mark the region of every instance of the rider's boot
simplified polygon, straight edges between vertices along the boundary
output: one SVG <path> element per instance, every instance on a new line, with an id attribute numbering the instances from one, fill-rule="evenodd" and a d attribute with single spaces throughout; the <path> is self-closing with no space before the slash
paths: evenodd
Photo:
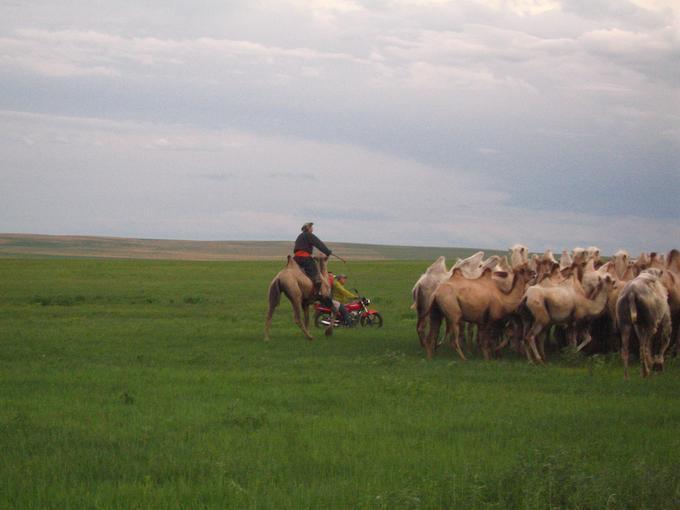
<path id="1" fill-rule="evenodd" d="M 352 326 L 352 324 L 349 313 L 345 307 L 345 306 L 341 304 L 339 308 L 339 310 L 343 319 L 344 324 L 347 328 Z"/>

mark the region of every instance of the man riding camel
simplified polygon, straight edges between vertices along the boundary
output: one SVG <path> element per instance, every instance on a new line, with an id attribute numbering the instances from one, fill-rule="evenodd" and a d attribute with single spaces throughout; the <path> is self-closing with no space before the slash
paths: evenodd
<path id="1" fill-rule="evenodd" d="M 328 257 L 331 255 L 331 251 L 318 237 L 313 234 L 313 222 L 308 222 L 303 225 L 301 229 L 301 234 L 297 237 L 294 247 L 294 259 L 306 275 L 313 281 L 314 287 L 314 294 L 319 299 L 323 298 L 319 295 L 319 291 L 321 284 L 321 278 L 316 264 L 312 257 L 313 248 L 317 248 L 321 252 Z"/>

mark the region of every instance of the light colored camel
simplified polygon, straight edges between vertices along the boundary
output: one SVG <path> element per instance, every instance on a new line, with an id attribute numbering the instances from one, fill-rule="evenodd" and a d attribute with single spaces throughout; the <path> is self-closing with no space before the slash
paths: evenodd
<path id="1" fill-rule="evenodd" d="M 547 327 L 552 324 L 566 324 L 568 328 L 569 344 L 579 350 L 590 342 L 590 335 L 587 329 L 590 321 L 601 314 L 605 308 L 609 291 L 615 281 L 607 274 L 599 283 L 592 299 L 588 299 L 575 274 L 570 278 L 559 284 L 547 285 L 534 285 L 528 288 L 522 301 L 524 314 L 530 314 L 531 325 L 525 338 L 527 359 L 532 362 L 531 355 L 538 362 L 543 363 L 545 359 L 544 340 Z M 586 339 L 577 347 L 577 340 L 581 333 Z M 537 349 L 536 338 L 539 338 L 539 345 Z"/>
<path id="2" fill-rule="evenodd" d="M 515 244 L 509 249 L 510 253 L 510 260 L 511 268 L 515 270 L 529 262 L 529 252 L 527 247 L 523 245 L 519 244 Z"/>
<path id="3" fill-rule="evenodd" d="M 415 284 L 412 290 L 413 302 L 411 308 L 416 310 L 417 314 L 416 329 L 421 346 L 425 346 L 426 329 L 428 313 L 434 292 L 439 284 L 449 279 L 454 272 L 458 272 L 466 278 L 473 279 L 478 278 L 485 269 L 496 266 L 499 256 L 492 256 L 484 260 L 484 251 L 479 251 L 464 259 L 459 259 L 450 270 L 446 270 L 445 259 L 442 255 L 431 265 Z"/>
<path id="4" fill-rule="evenodd" d="M 436 259 L 434 263 L 427 268 L 425 272 L 417 281 L 412 290 L 413 302 L 411 308 L 416 310 L 417 318 L 416 329 L 421 346 L 425 347 L 425 332 L 428 312 L 434 292 L 440 283 L 447 280 L 451 275 L 453 270 L 446 270 L 445 256 L 441 256 Z M 481 254 L 480 261 L 483 256 L 483 252 L 477 252 Z M 476 253 L 473 257 L 477 256 Z"/>
<path id="5" fill-rule="evenodd" d="M 515 311 L 523 295 L 526 283 L 534 276 L 527 268 L 520 268 L 515 274 L 512 288 L 508 294 L 498 289 L 492 278 L 492 270 L 486 270 L 479 279 L 467 279 L 455 271 L 450 279 L 439 286 L 435 292 L 430 309 L 430 329 L 425 345 L 428 358 L 432 358 L 442 319 L 446 320 L 446 329 L 445 338 L 449 338 L 452 346 L 463 360 L 466 359 L 460 344 L 460 328 L 461 320 L 479 325 L 483 354 L 486 359 L 491 357 L 490 338 L 500 331 L 502 321 Z"/>
<path id="6" fill-rule="evenodd" d="M 314 303 L 315 299 L 312 280 L 306 275 L 292 257 L 288 256 L 287 265 L 273 278 L 268 291 L 268 310 L 265 323 L 265 331 L 264 336 L 265 340 L 269 340 L 269 335 L 273 314 L 280 301 L 281 292 L 291 301 L 295 321 L 309 341 L 314 339 L 309 330 L 309 306 Z M 319 294 L 330 298 L 331 291 L 327 266 L 327 257 L 315 257 L 315 262 L 318 267 L 321 277 L 321 283 Z M 332 320 L 331 325 L 326 331 L 326 335 L 332 334 Z M 301 316 L 304 312 L 304 324 Z"/>
<path id="7" fill-rule="evenodd" d="M 651 373 L 652 368 L 663 369 L 665 352 L 670 344 L 671 330 L 670 310 L 667 300 L 667 291 L 661 281 L 661 271 L 656 269 L 648 269 L 626 284 L 620 294 L 616 307 L 616 313 L 617 323 L 621 332 L 621 354 L 624 365 L 624 375 L 628 380 L 629 348 L 630 339 L 633 334 L 637 337 L 639 345 L 641 372 L 642 377 L 648 377 Z"/>
<path id="8" fill-rule="evenodd" d="M 564 249 L 562 252 L 559 263 L 560 263 L 560 269 L 563 269 L 571 266 L 573 262 L 568 250 Z"/>

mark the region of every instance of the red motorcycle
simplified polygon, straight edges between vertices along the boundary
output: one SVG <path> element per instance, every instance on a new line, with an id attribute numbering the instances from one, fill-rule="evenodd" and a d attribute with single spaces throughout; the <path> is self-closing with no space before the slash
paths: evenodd
<path id="1" fill-rule="evenodd" d="M 367 297 L 361 297 L 358 301 L 351 302 L 344 305 L 348 313 L 350 322 L 349 327 L 353 327 L 359 324 L 363 327 L 383 327 L 383 319 L 379 312 L 368 308 L 371 302 Z M 344 321 L 338 309 L 333 315 L 330 308 L 317 303 L 315 305 L 315 315 L 314 322 L 317 327 L 322 328 L 327 328 L 330 324 L 331 316 L 333 316 L 333 327 L 344 326 Z"/>

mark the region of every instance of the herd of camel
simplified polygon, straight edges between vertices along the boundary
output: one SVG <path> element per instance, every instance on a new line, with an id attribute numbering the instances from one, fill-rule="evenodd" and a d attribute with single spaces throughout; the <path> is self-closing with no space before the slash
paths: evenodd
<path id="1" fill-rule="evenodd" d="M 484 252 L 479 252 L 447 269 L 444 257 L 439 257 L 418 280 L 413 288 L 413 307 L 417 313 L 417 334 L 430 359 L 433 355 L 438 341 L 442 320 L 447 324 L 444 339 L 448 339 L 461 358 L 466 359 L 461 344 L 461 326 L 465 323 L 477 324 L 478 330 L 478 344 L 487 359 L 509 344 L 524 352 L 530 362 L 544 363 L 546 359 L 545 345 L 547 333 L 552 328 L 559 342 L 578 351 L 601 352 L 620 350 L 627 379 L 630 347 L 634 341 L 639 347 L 641 374 L 646 378 L 654 370 L 663 370 L 665 354 L 673 338 L 675 347 L 680 353 L 680 251 L 673 249 L 666 256 L 655 253 L 643 253 L 634 260 L 622 249 L 606 262 L 601 259 L 599 248 L 575 248 L 571 253 L 564 250 L 558 262 L 550 251 L 530 257 L 527 247 L 518 244 L 510 248 L 510 258 L 494 256 L 484 260 Z"/>
<path id="2" fill-rule="evenodd" d="M 558 262 L 550 250 L 530 257 L 526 246 L 516 245 L 510 248 L 510 258 L 495 256 L 484 259 L 484 252 L 479 252 L 447 269 L 444 256 L 439 257 L 418 280 L 413 288 L 413 307 L 417 313 L 417 336 L 431 359 L 437 346 L 442 322 L 446 323 L 444 340 L 448 339 L 461 358 L 466 359 L 461 344 L 461 326 L 477 325 L 477 341 L 485 358 L 489 359 L 508 345 L 525 354 L 530 362 L 544 363 L 546 359 L 546 337 L 551 330 L 559 346 L 592 353 L 620 351 L 627 379 L 631 345 L 638 344 L 642 377 L 648 377 L 653 370 L 662 370 L 666 352 L 672 342 L 680 355 L 680 251 L 673 249 L 666 256 L 655 253 L 643 253 L 633 260 L 623 249 L 606 262 L 601 259 L 599 248 L 575 248 L 571 253 L 564 250 Z M 311 281 L 289 255 L 286 266 L 271 281 L 268 291 L 268 310 L 265 322 L 265 339 L 269 339 L 272 317 L 282 294 L 290 300 L 295 321 L 307 338 L 312 339 L 309 327 L 309 308 L 317 298 Z M 316 259 L 321 278 L 320 294 L 330 295 L 326 256 Z M 332 334 L 332 322 L 325 335 Z"/>

